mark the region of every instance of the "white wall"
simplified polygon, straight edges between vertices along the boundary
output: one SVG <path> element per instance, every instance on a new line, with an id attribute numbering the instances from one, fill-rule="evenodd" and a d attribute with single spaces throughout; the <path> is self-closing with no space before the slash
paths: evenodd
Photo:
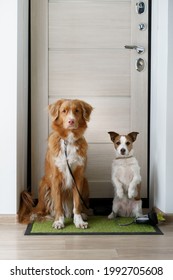
<path id="1" fill-rule="evenodd" d="M 16 100 L 17 92 L 17 0 L 12 0 L 4 1 L 0 0 L 0 36 L 1 40 L 0 47 L 0 92 L 1 96 L 0 117 L 0 183 L 1 181 L 0 190 L 0 196 L 1 200 L 0 207 L 0 213 L 16 213 L 16 193 L 17 188 L 16 183 L 16 138 L 17 134 L 16 131 L 17 103 L 17 98 Z"/>
<path id="2" fill-rule="evenodd" d="M 173 178 L 173 172 L 172 168 L 173 158 L 173 147 L 171 143 L 171 138 L 173 135 L 173 131 L 171 128 L 173 120 L 173 111 L 171 107 L 173 87 L 172 82 L 173 69 L 171 64 L 173 57 L 172 51 L 173 47 L 171 30 L 173 33 L 173 23 L 172 19 L 173 7 L 171 0 L 152 0 L 152 52 L 151 56 L 152 58 L 151 65 L 152 63 L 151 76 L 151 154 L 150 158 L 151 168 L 151 204 L 157 207 L 164 212 L 169 213 L 173 213 L 173 205 L 172 201 L 173 195 L 173 190 L 172 186 Z"/>
<path id="3" fill-rule="evenodd" d="M 0 205 L 0 214 L 14 214 L 17 212 L 18 204 L 18 190 L 22 189 L 25 183 L 26 163 L 26 159 L 24 151 L 24 145 L 26 150 L 26 124 L 26 114 L 21 113 L 23 109 L 26 110 L 26 103 L 23 98 L 26 94 L 27 88 L 26 75 L 27 63 L 23 57 L 23 49 L 26 50 L 26 46 L 22 47 L 23 35 L 21 32 L 23 26 L 21 26 L 27 18 L 23 8 L 25 5 L 25 12 L 27 5 L 27 0 L 0 0 L 0 37 L 1 41 L 0 46 L 0 92 L 1 96 L 0 117 L 0 195 L 1 200 Z M 25 89 L 23 86 L 25 80 Z"/>

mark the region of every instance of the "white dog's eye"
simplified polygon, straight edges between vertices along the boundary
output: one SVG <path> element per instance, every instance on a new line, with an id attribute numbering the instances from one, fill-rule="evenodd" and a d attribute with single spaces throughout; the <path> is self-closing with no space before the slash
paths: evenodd
<path id="1" fill-rule="evenodd" d="M 126 142 L 126 145 L 129 146 L 130 144 L 130 142 Z"/>
<path id="2" fill-rule="evenodd" d="M 63 109 L 62 112 L 65 113 L 66 113 L 66 109 Z"/>
<path id="3" fill-rule="evenodd" d="M 121 144 L 118 140 L 118 142 L 116 142 L 116 145 L 119 146 Z"/>

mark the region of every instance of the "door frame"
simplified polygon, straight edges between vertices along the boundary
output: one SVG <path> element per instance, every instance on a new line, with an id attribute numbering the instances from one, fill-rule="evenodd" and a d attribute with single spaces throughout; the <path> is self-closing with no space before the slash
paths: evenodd
<path id="1" fill-rule="evenodd" d="M 48 86 L 48 21 L 47 23 L 48 15 L 48 0 L 31 0 L 31 17 L 34 17 L 34 26 L 32 26 L 33 20 L 31 20 L 31 70 L 33 79 L 32 78 L 31 89 L 32 94 L 31 103 L 31 121 L 32 125 L 31 148 L 31 154 L 34 155 L 31 159 L 31 168 L 32 178 L 35 178 L 35 180 L 31 180 L 31 185 L 34 186 L 38 185 L 40 178 L 36 175 L 42 173 L 41 171 L 44 170 L 44 166 L 39 166 L 34 163 L 39 161 L 44 163 L 44 156 L 46 152 L 47 147 L 47 143 L 48 127 L 49 127 L 47 114 L 48 94 L 47 96 Z M 147 184 L 147 197 L 143 199 L 143 207 L 149 207 L 149 184 Z M 97 201 L 101 206 L 103 199 L 95 198 L 97 199 L 92 199 L 96 205 Z M 39 9 L 39 13 L 37 13 L 37 4 L 43 3 Z M 32 39 L 37 35 L 37 45 Z M 108 199 L 107 197 L 108 204 L 111 205 L 112 198 Z M 37 145 L 35 142 L 35 135 L 37 135 Z M 33 195 L 36 196 L 37 194 L 34 189 Z M 148 169 L 148 181 L 149 183 L 149 166 Z M 39 108 L 45 108 L 44 112 Z M 147 151 L 149 151 L 149 141 L 148 146 Z M 40 153 L 40 149 L 45 152 Z M 148 140 L 149 138 L 149 130 L 148 132 Z M 40 45 L 41 47 L 41 54 L 40 51 Z M 149 159 L 149 154 L 147 154 L 148 158 Z M 149 160 L 148 161 L 148 167 L 149 165 Z M 149 95 L 148 98 L 149 101 Z"/>

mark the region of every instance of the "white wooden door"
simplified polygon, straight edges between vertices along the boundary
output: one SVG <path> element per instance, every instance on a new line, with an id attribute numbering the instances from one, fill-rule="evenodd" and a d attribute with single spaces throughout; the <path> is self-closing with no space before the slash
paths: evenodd
<path id="1" fill-rule="evenodd" d="M 86 138 L 89 144 L 88 159 L 88 164 L 86 172 L 90 186 L 90 197 L 95 198 L 111 198 L 114 192 L 111 183 L 111 164 L 114 157 L 113 146 L 107 132 L 111 130 L 121 133 L 128 133 L 135 130 L 140 133 L 135 144 L 135 154 L 139 161 L 141 167 L 142 181 L 142 197 L 147 198 L 148 140 L 148 0 L 143 1 L 145 5 L 144 13 L 138 14 L 136 10 L 137 0 L 61 0 L 31 0 L 31 100 L 32 118 L 31 122 L 32 134 L 32 188 L 35 195 L 37 195 L 38 183 L 44 172 L 44 158 L 46 150 L 47 140 L 50 129 L 47 109 L 47 105 L 61 98 L 75 98 L 82 99 L 91 104 L 94 108 L 86 134 Z M 135 67 L 136 61 L 139 57 L 145 61 L 145 69 L 141 72 L 137 71 Z M 145 50 L 143 54 L 138 54 L 136 50 L 124 49 L 125 45 L 143 46 Z M 146 24 L 144 30 L 139 30 L 138 25 L 142 23 Z"/>

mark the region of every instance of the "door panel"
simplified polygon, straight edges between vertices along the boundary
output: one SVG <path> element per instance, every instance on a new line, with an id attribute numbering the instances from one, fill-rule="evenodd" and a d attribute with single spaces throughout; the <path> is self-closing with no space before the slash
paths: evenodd
<path id="1" fill-rule="evenodd" d="M 124 50 L 100 49 L 70 49 L 65 49 L 53 50 L 49 51 L 49 95 L 64 96 L 64 97 L 73 96 L 106 96 L 130 96 L 130 58 L 128 52 L 124 52 Z"/>
<path id="2" fill-rule="evenodd" d="M 49 48 L 70 48 L 117 48 L 121 48 L 130 38 L 130 27 L 129 23 L 130 19 L 130 1 L 122 2 L 124 1 L 112 1 L 107 4 L 107 1 L 96 1 L 50 1 L 49 8 Z"/>
<path id="3" fill-rule="evenodd" d="M 86 172 L 89 181 L 91 197 L 113 197 L 113 191 L 111 180 L 111 164 L 114 157 L 113 146 L 109 138 L 108 131 L 113 130 L 120 133 L 127 133 L 131 131 L 136 131 L 140 133 L 135 144 L 135 153 L 141 167 L 142 181 L 142 197 L 146 198 L 147 194 L 148 136 L 148 65 L 148 0 L 145 0 L 146 8 L 144 13 L 139 16 L 136 12 L 136 1 L 132 0 L 84 0 L 70 0 L 65 1 L 59 0 L 31 0 L 32 23 L 31 34 L 33 53 L 31 60 L 33 69 L 32 78 L 33 125 L 32 146 L 33 170 L 32 183 L 35 195 L 37 191 L 37 181 L 43 174 L 42 164 L 45 151 L 45 140 L 51 131 L 47 112 L 43 106 L 45 103 L 49 104 L 60 98 L 75 98 L 82 99 L 91 104 L 94 108 L 85 136 L 89 144 L 88 157 L 88 164 Z M 123 45 L 139 45 L 144 46 L 145 50 L 144 54 L 139 54 L 134 50 L 126 50 Z M 134 68 L 137 58 L 144 58 L 146 66 L 144 72 L 139 72 Z M 138 24 L 144 22 L 147 26 L 146 31 L 139 31 Z M 36 129 L 41 121 L 41 116 L 47 114 L 47 121 L 41 124 L 41 128 Z M 41 104 L 40 108 L 38 99 L 42 99 Z M 39 28 L 44 34 L 39 35 Z M 36 103 L 40 109 L 37 113 Z M 42 141 L 44 148 L 40 147 Z M 43 23 L 44 29 L 40 24 Z M 43 61 L 40 59 L 44 56 Z"/>
<path id="4" fill-rule="evenodd" d="M 88 154 L 88 161 L 86 173 L 87 178 L 89 178 L 90 182 L 90 197 L 97 198 L 105 197 L 110 198 L 108 197 L 113 197 L 113 190 L 112 185 L 110 181 L 111 175 L 111 166 L 114 155 L 112 151 L 112 145 L 110 144 L 95 144 L 93 143 L 89 145 Z M 99 180 L 98 177 L 98 173 L 99 175 Z"/>

